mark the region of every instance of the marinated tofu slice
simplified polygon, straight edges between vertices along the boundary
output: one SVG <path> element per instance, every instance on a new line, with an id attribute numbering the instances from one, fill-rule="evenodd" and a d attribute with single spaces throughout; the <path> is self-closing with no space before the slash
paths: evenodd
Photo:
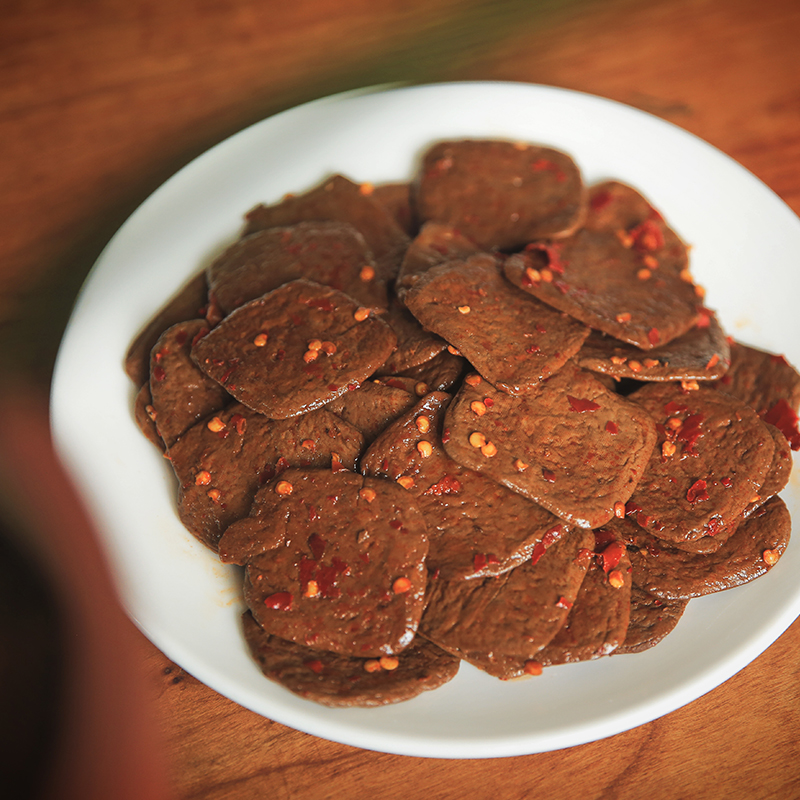
<path id="1" fill-rule="evenodd" d="M 631 609 L 629 625 L 625 640 L 611 655 L 616 655 L 638 653 L 646 651 L 661 642 L 667 635 L 673 631 L 682 616 L 689 601 L 685 599 L 671 601 L 662 599 L 643 590 L 634 585 L 631 591 Z"/>
<path id="2" fill-rule="evenodd" d="M 656 536 L 684 549 L 707 537 L 721 544 L 733 531 L 733 526 L 763 484 L 771 468 L 775 444 L 770 431 L 749 406 L 708 386 L 685 392 L 680 385 L 650 383 L 631 396 L 657 422 L 658 440 L 643 476 L 631 498 L 628 510 L 637 523 Z"/>
<path id="3" fill-rule="evenodd" d="M 426 522 L 430 544 L 427 562 L 429 572 L 444 580 L 475 579 L 506 572 L 530 558 L 535 548 L 551 530 L 562 527 L 560 520 L 534 503 L 472 470 L 462 467 L 447 456 L 441 442 L 444 413 L 451 397 L 444 393 L 431 393 L 417 404 L 415 408 L 385 430 L 369 448 L 361 460 L 361 469 L 364 474 L 389 479 L 404 487 L 414 499 Z"/>
<path id="4" fill-rule="evenodd" d="M 220 559 L 245 566 L 245 600 L 258 624 L 270 634 L 300 644 L 360 658 L 399 654 L 413 642 L 422 611 L 427 579 L 425 566 L 428 544 L 424 520 L 406 491 L 390 481 L 369 478 L 347 471 L 289 469 L 257 492 L 249 517 L 231 525 L 220 540 Z"/>
<path id="5" fill-rule="evenodd" d="M 272 228 L 250 234 L 231 245 L 207 269 L 209 289 L 224 314 L 292 280 L 303 278 L 334 288 L 354 298 L 360 305 L 375 309 L 386 309 L 388 302 L 386 282 L 378 276 L 371 252 L 361 234 L 351 224 L 335 222 L 303 222 L 293 226 Z"/>
<path id="6" fill-rule="evenodd" d="M 611 654 L 626 639 L 631 611 L 631 575 L 630 562 L 624 544 L 614 537 L 609 537 L 603 528 L 595 532 L 595 555 L 590 559 L 588 568 L 573 606 L 569 611 L 565 624 L 550 642 L 538 654 L 536 659 L 543 667 L 590 660 Z"/>
<path id="7" fill-rule="evenodd" d="M 565 240 L 533 243 L 523 252 L 510 256 L 504 263 L 505 274 L 511 282 L 542 301 L 611 336 L 649 351 L 686 333 L 696 324 L 702 308 L 701 292 L 694 286 L 689 270 L 686 246 L 642 196 L 631 188 L 615 181 L 595 186 L 590 192 L 589 211 L 584 227 Z"/>
<path id="8" fill-rule="evenodd" d="M 239 401 L 255 411 L 275 419 L 288 418 L 319 407 L 359 385 L 383 363 L 395 347 L 396 337 L 389 327 L 345 294 L 304 279 L 297 279 L 236 309 L 206 335 L 195 342 L 192 353 L 197 365 Z"/>
<path id="9" fill-rule="evenodd" d="M 292 225 L 305 221 L 336 221 L 349 223 L 359 231 L 366 241 L 376 260 L 379 277 L 384 280 L 394 280 L 410 239 L 395 220 L 391 212 L 382 202 L 371 196 L 373 187 L 368 184 L 358 184 L 341 175 L 333 175 L 304 194 L 287 196 L 279 203 L 272 205 L 258 205 L 247 213 L 244 235 L 268 228 Z"/>
<path id="10" fill-rule="evenodd" d="M 635 584 L 649 593 L 668 600 L 686 599 L 707 595 L 747 583 L 766 573 L 783 555 L 791 534 L 791 521 L 787 507 L 781 498 L 773 497 L 738 523 L 734 532 L 716 552 L 708 554 L 689 553 L 673 547 L 642 530 L 627 530 L 626 535 Z"/>
<path id="11" fill-rule="evenodd" d="M 686 333 L 664 345 L 645 351 L 595 330 L 584 343 L 574 361 L 583 368 L 619 379 L 625 378 L 646 381 L 711 381 L 720 379 L 727 370 L 730 363 L 730 346 L 726 336 L 714 314 L 706 313 L 700 315 L 699 322 Z"/>
<path id="12" fill-rule="evenodd" d="M 149 380 L 150 364 L 150 355 L 153 347 L 159 338 L 168 328 L 177 323 L 195 319 L 204 316 L 208 300 L 208 288 L 205 273 L 201 272 L 191 278 L 148 322 L 131 344 L 125 358 L 125 371 L 135 384 L 140 387 Z"/>
<path id="13" fill-rule="evenodd" d="M 173 325 L 161 335 L 151 351 L 150 388 L 150 409 L 147 413 L 154 422 L 158 433 L 168 448 L 187 430 L 199 421 L 229 404 L 232 399 L 225 389 L 199 369 L 190 356 L 195 339 L 206 334 L 209 329 L 205 320 L 197 319 Z"/>
<path id="14" fill-rule="evenodd" d="M 468 375 L 445 417 L 445 449 L 453 460 L 490 478 L 537 503 L 569 523 L 591 529 L 605 524 L 629 500 L 650 458 L 656 438 L 655 425 L 649 414 L 636 404 L 609 391 L 589 373 L 568 365 L 534 390 L 515 397 L 496 390 L 475 374 Z"/>
<path id="15" fill-rule="evenodd" d="M 393 422 L 412 408 L 419 399 L 415 393 L 404 388 L 371 380 L 364 383 L 357 389 L 346 393 L 326 406 L 326 410 L 337 415 L 362 433 L 366 445 L 370 443 Z"/>
<path id="16" fill-rule="evenodd" d="M 494 140 L 462 140 L 439 142 L 425 153 L 414 187 L 413 200 L 420 223 L 433 221 L 454 227 L 484 250 L 492 249 L 507 250 L 518 248 L 535 239 L 564 236 L 577 229 L 585 216 L 585 190 L 579 169 L 572 158 L 561 151 L 531 144 Z"/>
<path id="17" fill-rule="evenodd" d="M 166 450 L 166 445 L 158 432 L 155 422 L 155 410 L 152 405 L 152 397 L 150 389 L 149 381 L 142 385 L 134 401 L 134 418 L 139 429 L 149 441 L 162 451 Z"/>
<path id="18" fill-rule="evenodd" d="M 800 375 L 783 355 L 775 354 L 734 341 L 731 345 L 731 361 L 730 368 L 717 384 L 717 388 L 737 398 L 751 406 L 766 421 L 778 427 L 790 443 L 792 450 L 800 450 L 800 436 L 797 413 L 800 408 Z"/>
<path id="19" fill-rule="evenodd" d="M 578 351 L 589 333 L 587 327 L 528 296 L 504 279 L 497 260 L 491 255 L 481 254 L 464 261 L 450 261 L 425 273 L 405 294 L 405 303 L 422 325 L 440 335 L 462 354 L 486 380 L 506 393 L 521 394 L 558 370 Z"/>
<path id="20" fill-rule="evenodd" d="M 420 627 L 420 633 L 441 647 L 494 676 L 502 678 L 514 677 L 531 669 L 540 650 L 549 643 L 563 626 L 575 601 L 592 555 L 593 533 L 579 529 L 568 531 L 564 525 L 562 534 L 535 561 L 531 558 L 518 567 L 499 576 L 467 581 L 432 580 L 427 603 Z"/>
<path id="21" fill-rule="evenodd" d="M 400 655 L 375 658 L 358 658 L 312 648 L 271 635 L 262 630 L 249 611 L 243 615 L 244 636 L 249 650 L 266 677 L 304 698 L 331 707 L 375 707 L 409 700 L 425 691 L 437 688 L 453 679 L 458 671 L 461 661 L 419 636 Z"/>
<path id="22" fill-rule="evenodd" d="M 449 225 L 436 222 L 428 222 L 423 225 L 417 235 L 411 242 L 405 254 L 395 286 L 398 295 L 402 297 L 406 289 L 413 285 L 419 277 L 433 267 L 451 260 L 463 260 L 480 252 L 480 248 L 457 229 Z"/>
<path id="23" fill-rule="evenodd" d="M 207 546 L 216 550 L 220 536 L 232 522 L 248 514 L 255 494 L 265 483 L 287 468 L 304 466 L 353 469 L 363 446 L 363 437 L 359 431 L 323 408 L 290 420 L 273 421 L 237 403 L 232 403 L 222 411 L 191 428 L 168 449 L 167 454 L 179 482 L 178 511 L 181 520 L 188 530 Z"/>

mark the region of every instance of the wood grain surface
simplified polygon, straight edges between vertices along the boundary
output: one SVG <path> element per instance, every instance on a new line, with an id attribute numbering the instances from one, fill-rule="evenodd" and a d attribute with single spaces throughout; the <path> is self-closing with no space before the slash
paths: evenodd
<path id="1" fill-rule="evenodd" d="M 226 136 L 276 111 L 331 92 L 392 80 L 504 79 L 541 83 L 593 93 L 641 108 L 700 136 L 746 166 L 800 214 L 800 4 L 793 0 L 634 0 L 538 2 L 462 2 L 458 0 L 301 0 L 293 3 L 251 0 L 7 0 L 0 5 L 0 325 L 4 367 L 27 371 L 44 391 L 59 338 L 80 282 L 109 238 L 133 209 L 178 168 Z M 150 709 L 162 736 L 161 752 L 175 798 L 214 800 L 225 798 L 427 798 L 582 798 L 800 798 L 800 621 L 796 623 L 750 666 L 710 693 L 663 718 L 608 739 L 561 751 L 508 759 L 446 760 L 400 757 L 350 748 L 300 733 L 240 708 L 188 675 L 131 628 L 135 653 L 152 693 Z"/>

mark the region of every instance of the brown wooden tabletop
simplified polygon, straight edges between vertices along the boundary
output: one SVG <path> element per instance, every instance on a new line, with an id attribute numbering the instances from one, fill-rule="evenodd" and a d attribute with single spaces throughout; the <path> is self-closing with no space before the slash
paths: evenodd
<path id="1" fill-rule="evenodd" d="M 800 4 L 793 0 L 579 0 L 472 2 L 461 0 L 299 0 L 293 3 L 269 0 L 8 0 L 0 5 L 0 307 L 6 361 L 29 373 L 42 395 L 71 299 L 103 246 L 137 205 L 181 166 L 228 135 L 279 110 L 332 92 L 394 80 L 419 82 L 460 79 L 498 79 L 533 82 L 589 92 L 643 109 L 700 136 L 744 165 L 800 214 Z M 665 717 L 609 739 L 549 753 L 504 759 L 444 760 L 396 756 L 356 749 L 302 734 L 243 709 L 196 681 L 119 617 L 150 692 L 145 706 L 162 740 L 157 755 L 165 764 L 174 798 L 520 798 L 800 798 L 800 621 L 744 670 L 708 694 Z"/>

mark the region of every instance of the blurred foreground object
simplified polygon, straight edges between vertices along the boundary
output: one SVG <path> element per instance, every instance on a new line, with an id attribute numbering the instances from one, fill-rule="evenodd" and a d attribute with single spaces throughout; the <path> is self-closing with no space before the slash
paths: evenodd
<path id="1" fill-rule="evenodd" d="M 0 550 L 3 554 L 0 578 L 0 772 L 5 797 L 161 800 L 168 797 L 166 775 L 160 756 L 157 725 L 145 682 L 135 629 L 122 611 L 90 521 L 52 449 L 45 398 L 18 382 L 0 382 Z"/>

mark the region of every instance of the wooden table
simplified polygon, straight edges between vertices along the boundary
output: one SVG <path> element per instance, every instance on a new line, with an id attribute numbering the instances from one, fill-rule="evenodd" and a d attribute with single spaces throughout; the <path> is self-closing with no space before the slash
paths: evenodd
<path id="1" fill-rule="evenodd" d="M 70 301 L 98 252 L 129 213 L 175 170 L 224 137 L 280 109 L 331 92 L 390 80 L 507 79 L 549 84 L 593 93 L 639 107 L 699 135 L 743 164 L 800 213 L 800 5 L 794 0 L 640 0 L 468 3 L 461 0 L 300 0 L 294 3 L 181 0 L 9 0 L 0 9 L 0 313 L 14 322 L 3 349 L 43 392 Z M 664 718 L 612 738 L 563 751 L 499 760 L 442 760 L 400 757 L 354 749 L 299 733 L 240 708 L 180 670 L 120 617 L 114 624 L 127 629 L 132 656 L 144 672 L 149 700 L 145 711 L 155 723 L 173 795 L 178 798 L 531 798 L 800 798 L 800 621 L 745 670 L 706 696 Z M 13 334 L 35 332 L 25 348 Z"/>

